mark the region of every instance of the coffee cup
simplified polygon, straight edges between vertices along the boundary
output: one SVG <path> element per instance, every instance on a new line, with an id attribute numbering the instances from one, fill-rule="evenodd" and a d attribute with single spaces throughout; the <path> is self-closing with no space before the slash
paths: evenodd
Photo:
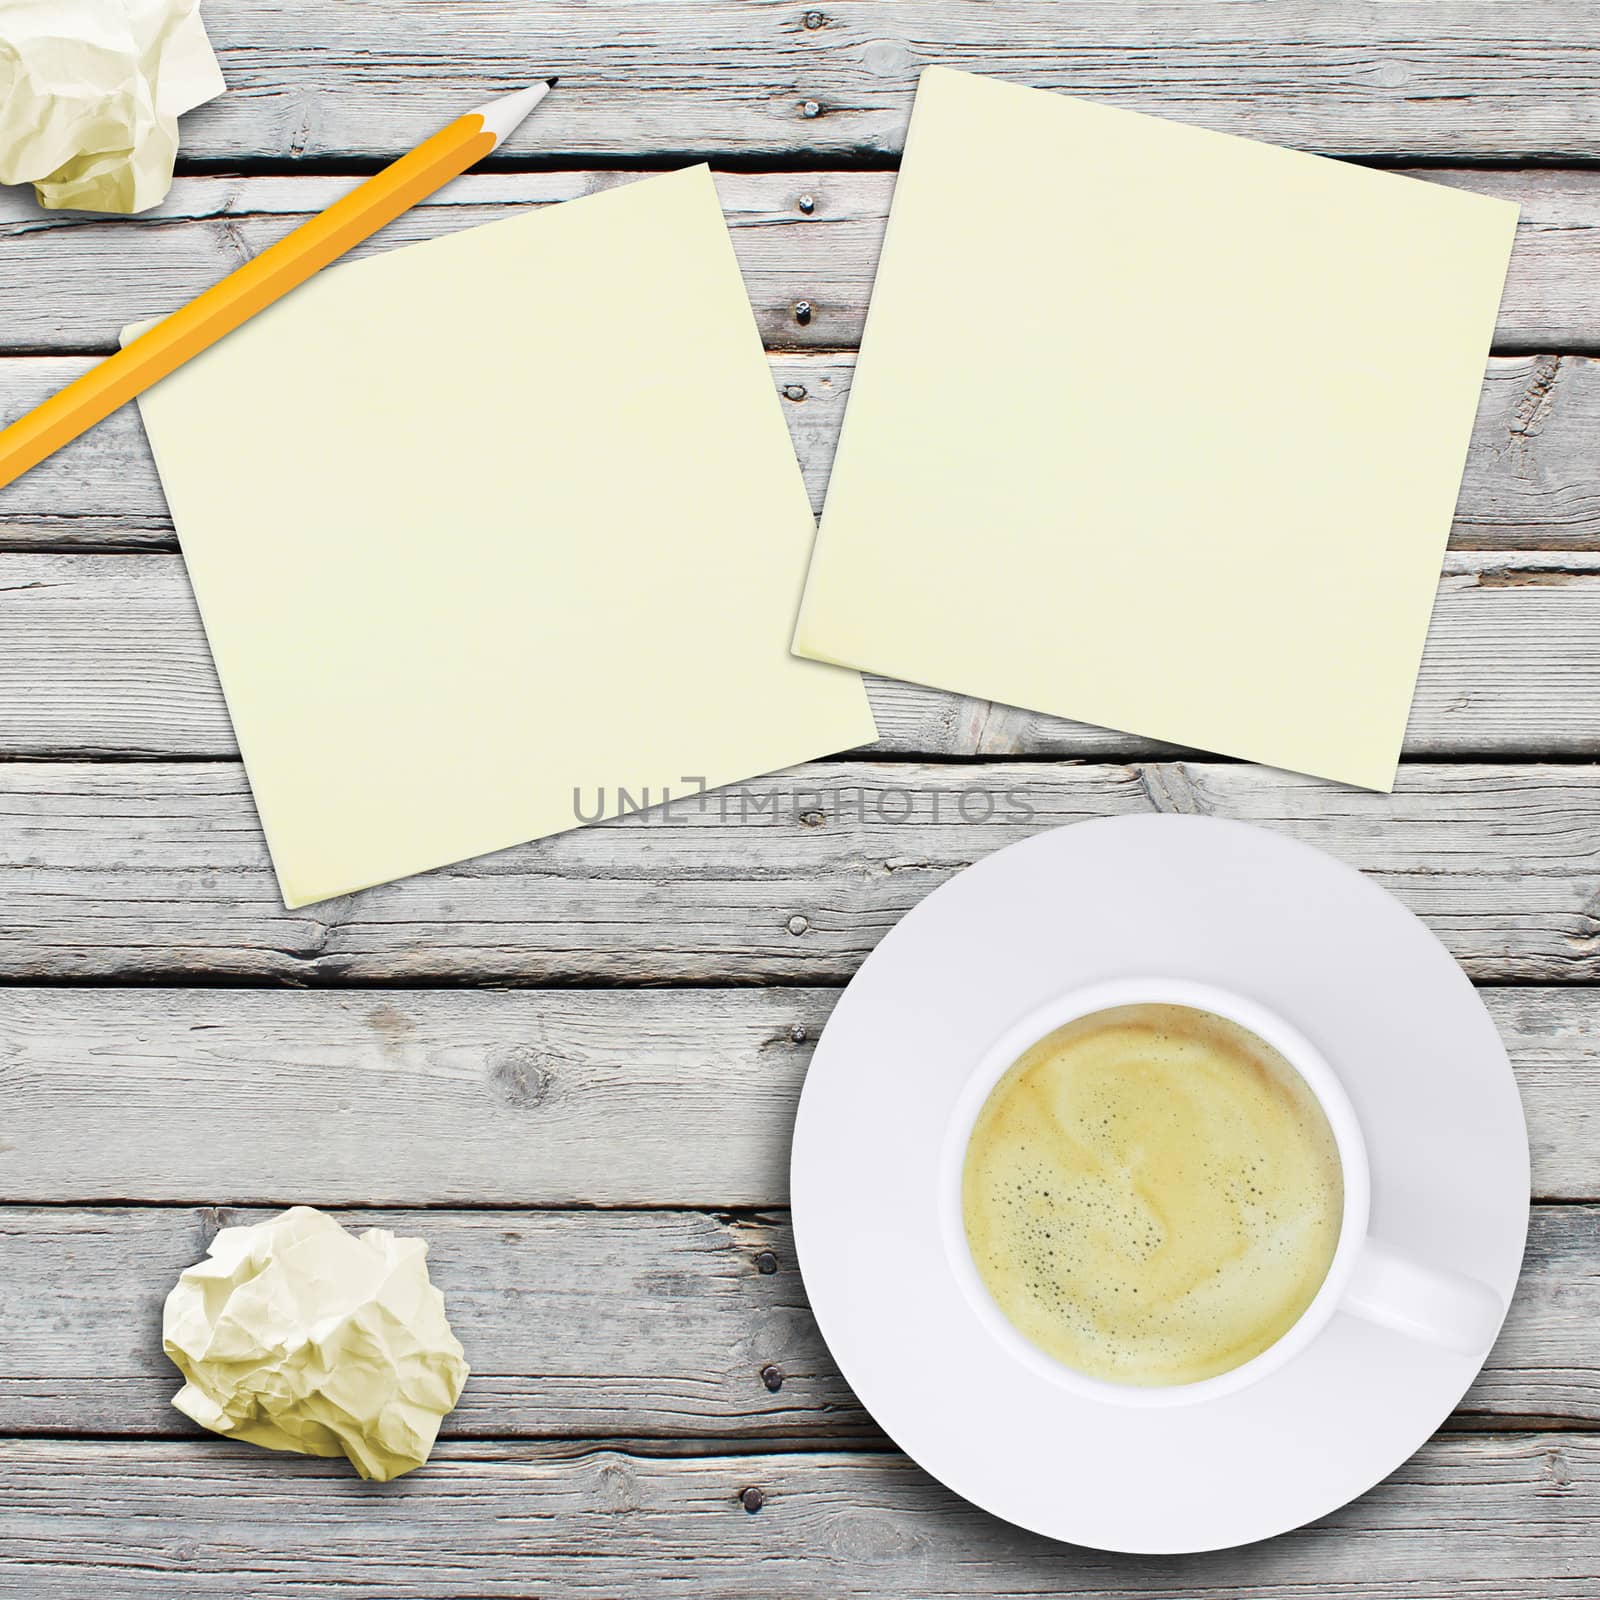
<path id="1" fill-rule="evenodd" d="M 1284 1366 L 1312 1342 L 1337 1312 L 1344 1312 L 1443 1349 L 1480 1357 L 1499 1327 L 1505 1309 L 1497 1293 L 1475 1279 L 1405 1255 L 1388 1246 L 1372 1228 L 1370 1166 L 1360 1124 L 1337 1072 L 1303 1034 L 1258 1002 L 1218 987 L 1186 980 L 1152 978 L 1120 981 L 1070 991 L 1033 1010 L 1005 1029 L 976 1062 L 949 1120 L 939 1165 L 937 1202 L 946 1255 L 968 1305 L 995 1342 L 1015 1360 L 1057 1385 L 1103 1403 L 1139 1407 L 1193 1404 L 1238 1392 Z M 1068 1025 L 1131 1008 L 1182 1008 L 1243 1030 L 1288 1065 L 1319 1108 L 1336 1151 L 1343 1198 L 1337 1213 L 1337 1238 L 1320 1285 L 1290 1326 L 1258 1353 L 1227 1369 L 1195 1381 L 1160 1383 L 1119 1382 L 1077 1370 L 1022 1332 L 992 1295 L 972 1249 L 963 1212 L 963 1176 L 970 1142 L 991 1095 L 1026 1052 Z"/>

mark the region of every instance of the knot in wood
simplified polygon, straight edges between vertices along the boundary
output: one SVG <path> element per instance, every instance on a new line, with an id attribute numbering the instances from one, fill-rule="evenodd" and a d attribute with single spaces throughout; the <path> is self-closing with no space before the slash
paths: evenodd
<path id="1" fill-rule="evenodd" d="M 502 1102 L 517 1109 L 529 1109 L 539 1106 L 549 1097 L 554 1083 L 554 1060 L 531 1046 L 517 1045 L 494 1051 L 489 1058 L 489 1079 Z"/>

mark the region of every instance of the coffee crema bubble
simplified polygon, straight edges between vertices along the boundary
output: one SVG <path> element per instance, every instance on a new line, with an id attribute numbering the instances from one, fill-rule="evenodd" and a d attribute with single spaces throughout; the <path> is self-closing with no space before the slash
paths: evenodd
<path id="1" fill-rule="evenodd" d="M 1343 1207 L 1342 1169 L 1334 1135 L 1311 1088 L 1280 1053 L 1237 1023 L 1191 1007 L 1142 1003 L 1101 1011 L 1059 1027 L 1025 1051 L 989 1093 L 970 1136 L 961 1177 L 965 1232 L 978 1273 L 1001 1312 L 1034 1345 L 1079 1373 L 1109 1382 L 1147 1386 L 1185 1385 L 1228 1372 L 1266 1350 L 1294 1325 L 1320 1289 L 1338 1245 Z"/>

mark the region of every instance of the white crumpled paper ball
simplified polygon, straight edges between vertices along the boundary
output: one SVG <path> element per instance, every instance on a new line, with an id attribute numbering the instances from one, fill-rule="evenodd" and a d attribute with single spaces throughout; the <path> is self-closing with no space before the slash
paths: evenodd
<path id="1" fill-rule="evenodd" d="M 33 183 L 40 206 L 120 213 L 141 212 L 159 203 L 169 191 L 178 144 L 178 117 L 223 92 L 225 87 L 195 0 L 0 0 L 0 184 Z"/>
<path id="2" fill-rule="evenodd" d="M 346 1455 L 364 1479 L 388 1480 L 423 1464 L 432 1449 L 441 1419 L 454 1407 L 469 1371 L 462 1347 L 449 1329 L 442 1296 L 428 1278 L 425 1241 L 370 1228 L 358 1237 L 315 1208 L 295 1207 L 256 1225 L 221 1229 L 209 1247 L 207 1259 L 185 1270 L 164 1304 L 164 1350 L 188 1380 L 171 1403 L 214 1432 L 271 1448 L 322 1456 Z"/>

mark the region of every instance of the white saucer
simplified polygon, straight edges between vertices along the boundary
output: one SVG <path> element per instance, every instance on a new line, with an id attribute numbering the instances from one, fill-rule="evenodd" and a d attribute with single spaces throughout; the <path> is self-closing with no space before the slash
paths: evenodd
<path id="1" fill-rule="evenodd" d="M 1022 1016 L 1069 988 L 1156 973 L 1216 985 L 1260 1002 L 1309 1037 L 1343 1079 L 1370 1146 L 1373 1235 L 1423 1263 L 1476 1276 L 1510 1301 L 1528 1227 L 1529 1167 L 1524 1119 L 1507 1057 L 1485 1009 L 1456 963 L 1411 912 L 1356 871 L 1291 838 L 1227 820 L 1165 815 L 1091 821 L 1037 836 L 980 861 L 931 895 L 887 935 L 840 999 L 811 1064 L 799 1109 L 791 1164 L 797 1254 L 812 1308 L 842 1373 L 885 1432 L 927 1471 L 986 1511 L 1051 1537 L 1112 1551 L 1164 1553 L 1222 1548 L 1272 1536 L 1328 1513 L 1372 1486 L 1423 1445 L 1468 1389 L 1488 1352 L 1460 1356 L 1340 1313 L 1302 1354 L 1243 1392 L 1185 1406 L 1136 1410 L 1074 1395 L 1005 1353 L 972 1312 L 946 1261 L 937 1190 L 942 1139 L 964 1081 L 991 1043 Z"/>

